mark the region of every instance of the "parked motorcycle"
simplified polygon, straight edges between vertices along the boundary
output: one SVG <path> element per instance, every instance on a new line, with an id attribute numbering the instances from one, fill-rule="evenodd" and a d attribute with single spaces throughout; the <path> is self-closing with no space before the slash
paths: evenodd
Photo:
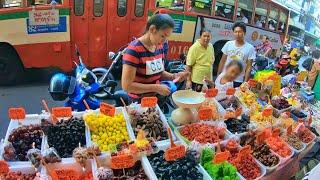
<path id="1" fill-rule="evenodd" d="M 99 108 L 100 104 L 100 99 L 97 98 L 98 95 L 101 98 L 111 98 L 115 90 L 117 83 L 112 80 L 107 80 L 99 81 L 96 75 L 86 67 L 81 58 L 80 53 L 76 46 L 76 54 L 79 60 L 79 64 L 75 62 L 76 66 L 75 73 L 75 77 L 66 75 L 61 73 L 56 74 L 51 78 L 49 88 L 49 92 L 54 101 L 63 101 L 69 99 L 65 102 L 65 106 L 70 107 L 75 111 L 84 111 L 86 108 L 83 101 L 85 99 L 91 109 L 95 109 Z M 104 74 L 107 78 L 108 73 Z M 106 79 L 105 77 L 101 79 Z"/>

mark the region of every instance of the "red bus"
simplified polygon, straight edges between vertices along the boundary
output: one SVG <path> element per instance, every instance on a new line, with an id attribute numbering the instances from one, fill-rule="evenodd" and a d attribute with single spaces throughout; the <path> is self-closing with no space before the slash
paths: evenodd
<path id="1" fill-rule="evenodd" d="M 253 28 L 253 38 L 258 42 L 261 34 L 272 34 L 272 41 L 275 47 L 279 46 L 287 31 L 288 19 L 288 10 L 280 5 L 268 0 L 160 0 L 96 0 L 92 1 L 82 0 L 55 0 L 58 4 L 50 6 L 51 0 L 0 0 L 0 84 L 9 84 L 18 79 L 26 68 L 36 68 L 57 67 L 67 72 L 72 70 L 75 58 L 74 49 L 77 44 L 86 65 L 92 67 L 108 66 L 111 62 L 107 60 L 108 51 L 116 51 L 121 47 L 131 41 L 133 37 L 138 37 L 143 33 L 148 16 L 158 13 L 168 13 L 174 18 L 176 26 L 173 34 L 169 42 L 170 47 L 169 58 L 177 58 L 182 53 L 187 53 L 188 49 L 196 38 L 200 19 L 207 23 L 211 24 L 214 33 L 213 38 L 217 56 L 219 56 L 219 51 L 225 42 L 231 39 L 230 29 L 220 30 L 217 24 L 226 24 L 234 22 L 242 11 L 248 20 L 248 26 Z M 262 23 L 256 23 L 256 19 Z M 224 37 L 217 41 L 219 37 Z M 274 51 L 277 53 L 278 48 Z"/>

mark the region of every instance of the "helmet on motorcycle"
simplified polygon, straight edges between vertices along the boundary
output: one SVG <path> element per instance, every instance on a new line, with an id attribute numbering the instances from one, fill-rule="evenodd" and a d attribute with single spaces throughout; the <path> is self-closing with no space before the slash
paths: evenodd
<path id="1" fill-rule="evenodd" d="M 53 76 L 52 77 L 50 81 L 49 89 L 48 89 L 51 96 L 55 101 L 62 101 L 64 100 L 70 95 L 74 92 L 76 84 L 76 80 L 74 77 L 65 75 L 66 74 L 58 73 Z"/>

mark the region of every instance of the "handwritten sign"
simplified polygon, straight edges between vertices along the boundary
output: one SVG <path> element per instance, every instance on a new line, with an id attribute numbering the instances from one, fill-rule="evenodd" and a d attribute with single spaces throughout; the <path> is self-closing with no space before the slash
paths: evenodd
<path id="1" fill-rule="evenodd" d="M 258 82 L 252 79 L 251 78 L 248 82 L 249 86 L 252 87 L 256 87 L 256 86 Z"/>
<path id="2" fill-rule="evenodd" d="M 267 116 L 268 117 L 272 115 L 273 110 L 270 108 L 266 108 L 268 109 L 264 109 L 262 113 L 262 116 Z"/>
<path id="3" fill-rule="evenodd" d="M 114 106 L 112 105 L 110 105 L 106 103 L 101 102 L 103 103 L 100 103 L 100 111 L 101 113 L 106 115 L 109 116 L 113 117 L 115 115 L 115 111 L 116 111 Z"/>
<path id="4" fill-rule="evenodd" d="M 54 169 L 52 173 L 51 172 L 51 176 L 55 177 L 52 179 L 56 178 L 61 179 L 79 179 L 79 178 L 81 175 L 79 173 L 72 169 Z"/>
<path id="5" fill-rule="evenodd" d="M 55 25 L 59 24 L 59 10 L 57 9 L 51 9 L 49 10 L 35 10 L 29 11 L 29 21 L 30 25 L 36 26 L 37 25 Z"/>
<path id="6" fill-rule="evenodd" d="M 274 137 L 278 137 L 280 134 L 280 129 L 279 128 L 275 128 L 274 130 L 273 128 L 272 135 Z"/>
<path id="7" fill-rule="evenodd" d="M 9 108 L 8 113 L 10 119 L 21 120 L 25 119 L 26 115 L 25 113 L 25 109 L 23 108 Z"/>
<path id="8" fill-rule="evenodd" d="M 241 149 L 240 148 L 239 154 L 242 156 L 246 156 L 250 154 L 251 154 L 252 150 L 251 151 L 251 146 L 250 145 L 246 145 L 246 146 Z"/>
<path id="9" fill-rule="evenodd" d="M 213 112 L 211 108 L 203 108 L 198 111 L 198 116 L 199 120 L 208 120 L 212 119 L 212 116 Z"/>
<path id="10" fill-rule="evenodd" d="M 240 116 L 242 112 L 242 108 L 240 107 L 238 107 L 235 112 L 236 117 Z"/>
<path id="11" fill-rule="evenodd" d="M 212 98 L 216 96 L 218 93 L 218 89 L 212 88 L 211 89 L 207 89 L 206 92 L 206 97 Z"/>
<path id="12" fill-rule="evenodd" d="M 134 159 L 132 155 L 124 154 L 122 155 L 112 156 L 111 159 L 111 168 L 114 169 L 120 169 L 129 168 L 133 167 L 135 163 Z"/>
<path id="13" fill-rule="evenodd" d="M 158 101 L 157 97 L 145 97 L 141 99 L 141 106 L 144 107 L 154 107 L 156 106 Z"/>
<path id="14" fill-rule="evenodd" d="M 72 115 L 72 111 L 71 107 L 55 107 L 54 109 L 53 107 L 51 111 L 53 115 L 57 118 L 67 117 L 71 117 Z"/>
<path id="15" fill-rule="evenodd" d="M 234 95 L 235 91 L 236 91 L 235 88 L 228 88 L 226 92 L 226 95 Z"/>
<path id="16" fill-rule="evenodd" d="M 229 151 L 223 151 L 225 152 L 220 152 L 216 153 L 213 161 L 215 163 L 221 163 L 228 160 L 228 159 L 231 155 Z"/>
<path id="17" fill-rule="evenodd" d="M 297 77 L 297 81 L 303 81 L 307 78 L 308 74 L 307 71 L 302 71 L 298 73 Z"/>
<path id="18" fill-rule="evenodd" d="M 9 172 L 9 167 L 6 161 L 2 160 L 0 160 L 0 175 L 4 174 Z"/>
<path id="19" fill-rule="evenodd" d="M 273 82 L 272 91 L 272 96 L 278 96 L 280 95 L 281 85 L 281 76 L 279 75 L 274 75 L 273 78 L 274 78 Z"/>
<path id="20" fill-rule="evenodd" d="M 174 143 L 171 130 L 172 129 L 168 128 L 168 133 L 170 141 L 171 146 L 165 151 L 165 160 L 168 161 L 173 161 L 180 158 L 184 157 L 186 153 L 186 149 L 185 146 L 181 145 L 178 146 L 174 144 Z"/>

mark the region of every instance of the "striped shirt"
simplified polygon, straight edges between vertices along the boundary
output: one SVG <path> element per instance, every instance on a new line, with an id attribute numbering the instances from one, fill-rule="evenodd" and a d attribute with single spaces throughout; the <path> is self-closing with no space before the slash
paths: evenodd
<path id="1" fill-rule="evenodd" d="M 123 56 L 123 64 L 126 64 L 132 66 L 136 68 L 136 76 L 134 80 L 134 82 L 146 84 L 158 84 L 160 80 L 161 74 L 164 70 L 164 63 L 163 61 L 164 57 L 164 53 L 163 46 L 161 45 L 156 48 L 155 52 L 151 52 L 145 48 L 145 46 L 137 39 L 129 44 L 125 53 Z"/>

